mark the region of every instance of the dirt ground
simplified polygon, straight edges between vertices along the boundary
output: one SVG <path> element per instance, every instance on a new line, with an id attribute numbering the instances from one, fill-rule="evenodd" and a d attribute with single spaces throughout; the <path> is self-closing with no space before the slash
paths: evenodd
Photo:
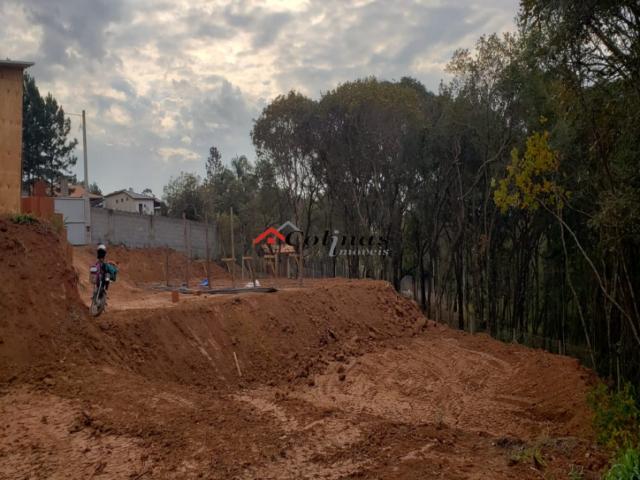
<path id="1" fill-rule="evenodd" d="M 156 257 L 137 251 L 121 252 L 121 276 L 111 289 L 108 311 L 96 319 L 86 315 L 88 252 L 74 252 L 73 261 L 66 256 L 66 245 L 44 226 L 17 226 L 0 219 L 0 420 L 0 479 L 197 479 L 427 479 L 565 479 L 572 472 L 583 472 L 583 478 L 598 478 L 607 460 L 594 443 L 585 396 L 596 378 L 573 359 L 457 331 L 426 320 L 415 304 L 398 296 L 386 282 L 329 280 L 308 282 L 303 288 L 291 283 L 276 293 L 182 297 L 173 304 L 167 292 L 153 292 L 140 285 L 163 279 Z"/>

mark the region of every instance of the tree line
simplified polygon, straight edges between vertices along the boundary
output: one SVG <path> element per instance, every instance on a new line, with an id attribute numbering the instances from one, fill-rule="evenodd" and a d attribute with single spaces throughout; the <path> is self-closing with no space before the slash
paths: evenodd
<path id="1" fill-rule="evenodd" d="M 640 380 L 639 238 L 640 230 L 640 86 L 639 10 L 636 2 L 553 2 L 549 0 L 524 0 L 520 8 L 517 33 L 483 36 L 472 50 L 456 50 L 448 66 L 449 79 L 442 82 L 437 93 L 429 92 L 418 80 L 406 77 L 394 82 L 365 78 L 343 83 L 315 100 L 293 91 L 275 98 L 255 121 L 251 134 L 256 151 L 256 164 L 238 156 L 225 166 L 217 149 L 212 146 L 204 178 L 186 172 L 171 181 L 164 191 L 170 214 L 202 219 L 205 214 L 227 226 L 232 207 L 241 244 L 249 248 L 253 237 L 266 227 L 290 220 L 306 232 L 336 230 L 354 235 L 378 235 L 386 237 L 391 255 L 383 258 L 352 255 L 345 259 L 348 275 L 386 278 L 397 286 L 407 273 L 417 280 L 418 298 L 429 317 L 447 318 L 462 329 L 486 331 L 497 337 L 523 341 L 540 337 L 547 348 L 563 352 L 577 343 L 586 361 L 608 377 Z"/>

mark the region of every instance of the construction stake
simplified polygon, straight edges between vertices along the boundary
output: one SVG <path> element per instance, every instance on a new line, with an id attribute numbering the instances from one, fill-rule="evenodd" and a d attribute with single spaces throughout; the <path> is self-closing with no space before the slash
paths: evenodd
<path id="1" fill-rule="evenodd" d="M 235 363 L 239 377 L 242 377 L 242 375 L 238 360 L 235 350 L 234 352 L 233 350 L 233 354 Z"/>

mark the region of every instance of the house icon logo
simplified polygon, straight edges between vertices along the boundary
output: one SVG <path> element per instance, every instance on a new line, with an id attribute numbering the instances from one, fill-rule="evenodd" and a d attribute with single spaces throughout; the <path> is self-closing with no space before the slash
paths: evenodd
<path id="1" fill-rule="evenodd" d="M 290 221 L 287 221 L 278 227 L 278 231 L 287 235 L 292 232 L 301 232 L 301 229 L 294 224 Z"/>
<path id="2" fill-rule="evenodd" d="M 284 242 L 285 240 L 285 236 L 273 227 L 269 227 L 263 232 L 254 239 L 253 244 L 256 245 L 262 242 L 265 242 L 270 245 L 274 245 L 277 241 Z"/>

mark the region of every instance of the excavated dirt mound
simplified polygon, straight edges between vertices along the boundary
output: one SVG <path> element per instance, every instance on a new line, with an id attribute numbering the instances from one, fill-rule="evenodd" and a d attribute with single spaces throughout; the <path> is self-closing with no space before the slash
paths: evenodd
<path id="1" fill-rule="evenodd" d="M 17 226 L 3 220 L 0 224 L 0 375 L 0 479 L 29 478 L 287 479 L 316 478 L 418 479 L 429 478 L 463 479 L 568 478 L 570 472 L 582 472 L 583 478 L 598 478 L 606 459 L 593 442 L 585 396 L 596 378 L 572 359 L 500 342 L 482 335 L 470 335 L 426 321 L 414 303 L 402 298 L 385 282 L 327 280 L 275 293 L 194 297 L 172 305 L 131 286 L 133 280 L 113 285 L 112 307 L 99 319 L 89 318 L 76 290 L 77 278 L 66 259 L 67 248 L 47 226 Z M 141 295 L 141 300 L 118 305 L 118 287 L 126 298 Z"/>
<path id="2" fill-rule="evenodd" d="M 109 342 L 105 351 L 95 353 L 112 365 L 127 367 L 150 378 L 221 387 L 236 386 L 239 366 L 243 381 L 280 381 L 306 378 L 336 356 L 366 351 L 372 340 L 410 335 L 421 330 L 426 321 L 416 306 L 398 296 L 386 282 L 340 281 L 325 281 L 307 289 L 291 289 L 272 294 L 251 293 L 238 296 L 199 298 L 180 306 L 117 310 L 100 317 L 100 326 Z"/>
<path id="3" fill-rule="evenodd" d="M 0 380 L 12 377 L 22 370 L 38 363 L 59 359 L 65 354 L 68 338 L 73 335 L 85 313 L 77 289 L 77 276 L 69 262 L 71 254 L 68 244 L 52 231 L 51 226 L 45 223 L 33 225 L 17 225 L 6 218 L 0 218 Z"/>

